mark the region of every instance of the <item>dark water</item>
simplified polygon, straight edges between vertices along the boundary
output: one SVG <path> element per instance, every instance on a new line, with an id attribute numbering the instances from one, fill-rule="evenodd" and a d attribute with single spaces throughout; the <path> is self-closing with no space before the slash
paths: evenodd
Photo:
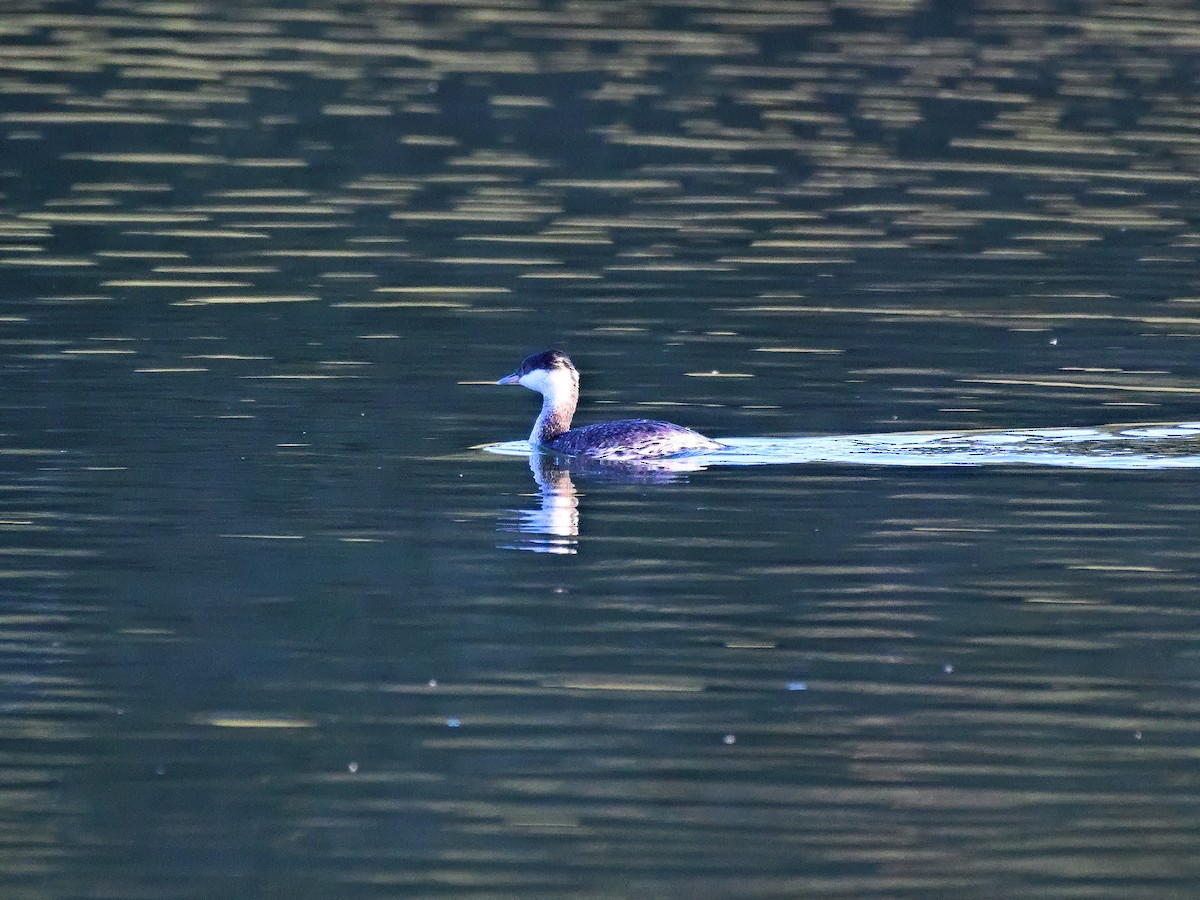
<path id="1" fill-rule="evenodd" d="M 490 385 L 529 352 L 557 343 L 584 371 L 581 422 L 632 414 L 668 418 L 722 439 L 1195 423 L 1200 395 L 1200 129 L 1195 89 L 1200 13 L 1192 4 L 783 2 L 614 4 L 65 2 L 13 0 L 0 16 L 0 887 L 4 898 L 281 897 L 1192 897 L 1200 884 L 1200 630 L 1197 472 L 1190 467 L 884 466 L 835 459 L 632 477 L 548 469 L 473 448 L 526 435 L 534 396 Z M 1194 458 L 1195 442 L 1126 452 Z"/>

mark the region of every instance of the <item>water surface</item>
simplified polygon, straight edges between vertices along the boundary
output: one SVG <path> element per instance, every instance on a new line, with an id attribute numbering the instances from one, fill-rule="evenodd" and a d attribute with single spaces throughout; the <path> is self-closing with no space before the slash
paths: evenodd
<path id="1" fill-rule="evenodd" d="M 0 17 L 0 601 L 1 892 L 6 897 L 750 896 L 1189 897 L 1200 880 L 1197 784 L 1196 424 L 1200 361 L 1194 48 L 1200 16 L 1190 5 L 827 2 L 622 5 L 68 2 L 22 0 Z M 528 353 L 555 344 L 569 351 L 584 376 L 580 424 L 625 416 L 667 417 L 729 443 L 731 453 L 692 472 L 591 473 L 479 451 L 526 434 L 535 398 L 489 385 Z"/>

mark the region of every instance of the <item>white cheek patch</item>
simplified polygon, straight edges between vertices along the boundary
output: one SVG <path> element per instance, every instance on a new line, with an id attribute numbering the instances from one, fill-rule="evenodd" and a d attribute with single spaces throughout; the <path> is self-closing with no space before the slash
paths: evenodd
<path id="1" fill-rule="evenodd" d="M 544 392 L 548 386 L 548 381 L 547 374 L 544 370 L 538 369 L 529 372 L 521 376 L 519 380 L 520 384 L 528 389 L 539 392 Z"/>
<path id="2" fill-rule="evenodd" d="M 540 393 L 551 406 L 557 407 L 566 403 L 575 404 L 575 383 L 572 371 L 562 368 L 556 368 L 548 371 L 541 369 L 531 371 L 519 378 L 519 383 L 526 388 Z"/>

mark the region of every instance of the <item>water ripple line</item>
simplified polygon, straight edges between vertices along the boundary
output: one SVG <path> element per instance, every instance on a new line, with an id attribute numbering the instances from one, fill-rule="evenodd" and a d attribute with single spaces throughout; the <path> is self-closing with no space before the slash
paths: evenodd
<path id="1" fill-rule="evenodd" d="M 715 466 L 755 466 L 822 463 L 905 467 L 1040 466 L 1137 471 L 1200 467 L 1200 422 L 1184 422 L 1034 429 L 890 433 L 768 438 L 720 437 L 721 449 L 646 462 L 654 470 L 678 472 L 699 471 Z M 499 455 L 527 457 L 531 451 L 527 440 L 516 440 L 484 446 L 485 451 Z"/>

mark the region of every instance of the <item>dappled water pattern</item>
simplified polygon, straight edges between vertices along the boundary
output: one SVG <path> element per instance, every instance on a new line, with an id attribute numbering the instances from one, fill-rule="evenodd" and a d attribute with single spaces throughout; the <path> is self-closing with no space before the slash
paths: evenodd
<path id="1" fill-rule="evenodd" d="M 1191 896 L 1200 882 L 1200 621 L 1196 431 L 1200 378 L 1200 118 L 1194 91 L 1200 11 L 1192 4 L 751 0 L 745 3 L 242 2 L 13 0 L 0 17 L 0 786 L 0 895 L 7 897 L 745 896 Z M 593 470 L 527 454 L 534 397 L 492 386 L 526 354 L 553 344 L 567 348 L 583 374 L 580 424 L 630 415 L 672 419 L 732 448 L 677 469 Z M 502 443 L 525 461 L 479 450 Z"/>

